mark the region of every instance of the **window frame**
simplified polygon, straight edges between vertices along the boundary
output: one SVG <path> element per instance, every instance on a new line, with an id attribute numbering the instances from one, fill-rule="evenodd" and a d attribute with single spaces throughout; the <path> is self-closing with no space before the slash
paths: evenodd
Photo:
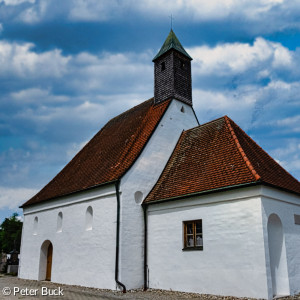
<path id="1" fill-rule="evenodd" d="M 202 219 L 196 219 L 198 220 L 193 220 L 183 221 L 183 251 L 191 251 L 198 250 L 203 251 L 203 224 Z M 189 236 L 193 236 L 194 246 L 188 246 L 187 244 L 187 240 Z M 197 246 L 195 243 L 198 235 L 199 236 L 202 238 L 202 246 Z M 192 233 L 189 233 L 187 232 L 188 224 L 192 224 Z M 197 223 L 200 223 L 201 233 L 197 233 L 196 227 L 197 229 Z"/>

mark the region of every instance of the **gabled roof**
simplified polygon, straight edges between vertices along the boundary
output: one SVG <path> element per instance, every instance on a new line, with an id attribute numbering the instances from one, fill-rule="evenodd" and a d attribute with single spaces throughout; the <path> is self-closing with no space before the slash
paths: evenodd
<path id="1" fill-rule="evenodd" d="M 131 166 L 139 155 L 168 107 L 170 100 L 154 106 L 154 100 L 152 98 L 110 120 L 88 143 L 62 170 L 62 171 L 39 192 L 22 206 L 30 205 L 38 203 L 61 196 L 76 192 L 85 190 L 99 185 L 120 179 Z"/>
<path id="2" fill-rule="evenodd" d="M 172 49 L 173 49 L 181 53 L 187 57 L 191 60 L 193 60 L 185 50 L 176 36 L 172 29 L 171 30 L 168 36 L 160 50 L 157 54 L 153 59 L 152 61 L 154 61 L 165 53 Z"/>
<path id="3" fill-rule="evenodd" d="M 259 146 L 239 127 L 226 116 L 221 118 L 189 130 L 183 132 L 174 151 L 157 183 L 147 197 L 144 202 L 149 203 L 203 192 L 216 191 L 227 188 L 238 187 L 249 184 L 266 184 L 289 191 L 300 194 L 300 183 L 274 160 Z"/>

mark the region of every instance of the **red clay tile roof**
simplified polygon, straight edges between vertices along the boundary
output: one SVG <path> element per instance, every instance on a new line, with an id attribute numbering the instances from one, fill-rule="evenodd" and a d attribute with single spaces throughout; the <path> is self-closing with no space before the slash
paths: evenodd
<path id="1" fill-rule="evenodd" d="M 24 204 L 23 207 L 75 192 L 80 191 L 105 183 L 119 179 L 128 170 L 139 155 L 169 105 L 170 100 L 155 106 L 152 98 L 110 120 L 89 142 L 62 170 L 62 171 L 39 192 Z"/>
<path id="2" fill-rule="evenodd" d="M 300 183 L 287 172 L 230 119 L 226 116 L 221 118 L 189 130 L 183 132 L 174 151 L 161 176 L 156 184 L 145 200 L 145 203 L 177 197 L 195 193 L 217 190 L 221 188 L 236 187 L 247 184 L 264 183 L 300 194 Z"/>

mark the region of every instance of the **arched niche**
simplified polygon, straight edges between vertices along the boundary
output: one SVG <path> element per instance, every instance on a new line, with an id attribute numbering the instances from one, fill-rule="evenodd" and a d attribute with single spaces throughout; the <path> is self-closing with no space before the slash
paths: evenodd
<path id="1" fill-rule="evenodd" d="M 86 222 L 85 227 L 86 231 L 92 230 L 93 226 L 93 210 L 91 206 L 89 206 L 86 211 Z"/>
<path id="2" fill-rule="evenodd" d="M 37 235 L 38 229 L 38 218 L 37 215 L 34 219 L 33 228 L 33 235 Z"/>
<path id="3" fill-rule="evenodd" d="M 63 216 L 62 212 L 59 212 L 57 218 L 57 230 L 58 234 L 60 232 L 62 232 L 63 222 Z"/>
<path id="4" fill-rule="evenodd" d="M 273 296 L 290 295 L 288 272 L 287 265 L 287 260 L 285 242 L 285 236 L 281 220 L 277 214 L 270 214 L 267 227 L 268 231 L 268 240 L 269 248 L 270 264 L 272 283 Z"/>
<path id="5" fill-rule="evenodd" d="M 140 191 L 136 191 L 134 195 L 135 201 L 137 204 L 141 204 L 143 200 L 143 193 Z"/>

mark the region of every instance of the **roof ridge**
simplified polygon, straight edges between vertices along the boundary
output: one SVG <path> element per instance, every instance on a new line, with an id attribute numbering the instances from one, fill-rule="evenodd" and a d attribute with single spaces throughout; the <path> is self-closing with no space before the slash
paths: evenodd
<path id="1" fill-rule="evenodd" d="M 239 127 L 239 128 L 243 133 L 243 134 L 247 135 L 248 138 L 262 151 L 274 162 L 287 174 L 295 179 L 300 183 L 300 181 L 291 174 L 282 166 L 266 151 L 253 139 L 249 135 L 245 133 L 243 129 L 241 128 L 236 124 L 235 125 Z M 227 119 L 231 120 L 234 124 L 235 122 L 229 118 Z"/>
<path id="2" fill-rule="evenodd" d="M 225 118 L 227 116 L 222 116 L 224 117 L 219 117 L 219 118 L 212 120 L 202 124 L 200 124 L 192 128 L 185 130 L 183 131 L 188 132 L 194 130 L 194 129 L 203 127 L 209 125 L 209 124 L 220 120 Z"/>
<path id="3" fill-rule="evenodd" d="M 254 177 L 256 181 L 260 180 L 261 178 L 261 176 L 257 173 L 255 169 L 246 155 L 241 145 L 240 144 L 238 139 L 230 123 L 229 118 L 227 115 L 223 117 L 224 118 L 229 130 L 234 141 L 242 157 L 250 171 Z"/>

